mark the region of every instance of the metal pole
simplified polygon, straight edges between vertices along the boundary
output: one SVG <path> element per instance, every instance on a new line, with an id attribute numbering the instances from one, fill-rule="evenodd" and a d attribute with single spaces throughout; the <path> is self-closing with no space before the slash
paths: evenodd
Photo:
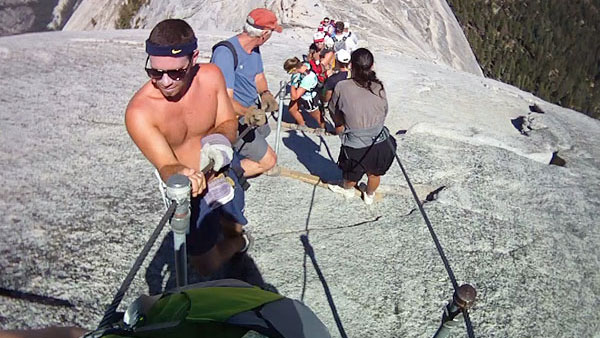
<path id="1" fill-rule="evenodd" d="M 280 136 L 282 120 L 283 112 L 283 102 L 285 95 L 285 87 L 287 86 L 287 82 L 285 81 L 280 81 L 280 88 L 278 93 L 279 97 L 279 106 L 277 122 L 276 138 L 275 151 L 276 155 L 278 156 L 280 140 Z"/>
<path id="2" fill-rule="evenodd" d="M 452 300 L 444 309 L 440 326 L 432 338 L 446 338 L 450 336 L 452 328 L 457 326 L 460 322 L 457 320 L 463 312 L 468 310 L 474 303 L 476 296 L 476 290 L 471 285 L 465 284 L 456 289 Z"/>
<path id="3" fill-rule="evenodd" d="M 190 205 L 191 183 L 187 177 L 181 174 L 177 174 L 170 177 L 167 182 L 167 196 L 172 200 L 177 201 L 177 207 L 171 221 L 171 226 L 174 237 L 174 250 L 176 274 L 176 282 L 178 287 L 183 286 L 187 284 L 187 262 L 186 235 L 189 231 L 190 215 Z"/>

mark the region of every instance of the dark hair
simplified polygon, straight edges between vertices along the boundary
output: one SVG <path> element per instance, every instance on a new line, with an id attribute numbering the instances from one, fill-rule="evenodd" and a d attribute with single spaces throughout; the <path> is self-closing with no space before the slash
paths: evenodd
<path id="1" fill-rule="evenodd" d="M 315 43 L 312 43 L 309 47 L 309 57 L 312 53 L 316 52 L 320 51 L 319 50 Z"/>
<path id="2" fill-rule="evenodd" d="M 359 86 L 369 90 L 370 92 L 381 97 L 381 93 L 384 89 L 383 83 L 376 77 L 376 73 L 371 68 L 374 62 L 373 54 L 368 50 L 364 48 L 360 48 L 351 53 L 352 78 Z M 378 94 L 374 93 L 372 87 L 373 82 L 379 84 L 381 87 Z"/>
<path id="3" fill-rule="evenodd" d="M 292 57 L 294 58 L 290 58 L 285 61 L 283 66 L 284 70 L 288 72 L 293 69 L 295 69 L 302 65 L 302 62 L 296 57 Z"/>
<path id="4" fill-rule="evenodd" d="M 162 46 L 180 45 L 194 41 L 195 37 L 193 30 L 184 20 L 178 19 L 166 19 L 157 24 L 152 30 L 148 39 L 151 43 Z"/>
<path id="5" fill-rule="evenodd" d="M 344 29 L 344 22 L 340 21 L 338 21 L 335 23 L 335 27 L 336 31 L 343 31 Z"/>

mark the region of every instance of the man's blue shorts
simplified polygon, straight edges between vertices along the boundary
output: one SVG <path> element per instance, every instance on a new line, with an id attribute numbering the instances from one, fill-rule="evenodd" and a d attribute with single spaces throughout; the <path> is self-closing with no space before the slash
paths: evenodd
<path id="1" fill-rule="evenodd" d="M 210 209 L 204 199 L 197 197 L 191 199 L 191 205 L 190 232 L 187 237 L 187 249 L 189 254 L 194 255 L 199 255 L 208 252 L 219 240 L 222 232 L 221 217 L 231 220 L 245 226 L 248 222 L 244 215 L 245 199 L 245 194 L 237 176 L 236 171 L 241 174 L 243 173 L 237 153 L 234 153 L 234 158 L 225 174 L 235 182 L 233 200 L 213 210 Z"/>

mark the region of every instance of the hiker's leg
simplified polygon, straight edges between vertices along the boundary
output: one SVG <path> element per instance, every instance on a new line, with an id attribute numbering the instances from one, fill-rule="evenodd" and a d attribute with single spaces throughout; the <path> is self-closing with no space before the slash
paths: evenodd
<path id="1" fill-rule="evenodd" d="M 269 145 L 266 140 L 271 130 L 268 124 L 265 124 L 248 133 L 244 138 L 236 141 L 234 147 L 244 159 L 241 162 L 241 166 L 244 171 L 244 177 L 252 177 L 268 171 L 276 165 L 277 157 L 274 151 Z"/>
<path id="2" fill-rule="evenodd" d="M 208 275 L 218 269 L 236 253 L 240 251 L 244 247 L 245 243 L 244 239 L 240 236 L 236 237 L 226 237 L 206 253 L 195 256 L 191 256 L 190 261 L 200 274 L 204 276 Z"/>
<path id="3" fill-rule="evenodd" d="M 351 181 L 344 179 L 343 184 L 343 186 L 345 189 L 349 189 L 355 187 L 357 183 L 356 181 Z"/>
<path id="4" fill-rule="evenodd" d="M 380 183 L 380 180 L 381 176 L 369 174 L 367 174 L 368 179 L 367 183 L 367 187 L 366 191 L 368 195 L 373 195 Z"/>
<path id="5" fill-rule="evenodd" d="M 260 174 L 265 172 L 269 170 L 275 166 L 277 162 L 277 157 L 273 149 L 269 145 L 264 156 L 257 162 L 250 159 L 246 158 L 241 161 L 241 165 L 244 171 L 244 177 L 252 177 Z"/>
<path id="6" fill-rule="evenodd" d="M 222 218 L 221 222 L 223 235 L 226 239 L 229 238 L 240 237 L 242 234 L 242 225 L 234 221 L 227 218 Z"/>
<path id="7" fill-rule="evenodd" d="M 190 260 L 192 264 L 198 271 L 202 275 L 207 275 L 217 270 L 235 254 L 239 252 L 245 245 L 245 241 L 242 236 L 242 225 L 223 217 L 220 217 L 221 230 L 223 234 L 223 239 L 216 244 L 208 251 L 199 255 L 191 256 Z"/>
<path id="8" fill-rule="evenodd" d="M 325 124 L 322 117 L 322 113 L 320 109 L 315 109 L 309 113 L 311 117 L 315 119 L 318 124 L 320 128 L 325 128 Z"/>
<path id="9" fill-rule="evenodd" d="M 298 100 L 292 100 L 294 101 L 290 101 L 290 103 L 288 107 L 288 110 L 290 114 L 295 120 L 298 125 L 305 125 L 305 121 L 299 109 L 299 107 Z"/>

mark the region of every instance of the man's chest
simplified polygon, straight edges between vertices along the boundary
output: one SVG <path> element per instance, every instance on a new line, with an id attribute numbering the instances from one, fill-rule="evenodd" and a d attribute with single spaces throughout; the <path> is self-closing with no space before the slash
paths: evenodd
<path id="1" fill-rule="evenodd" d="M 250 80 L 254 80 L 254 77 L 258 74 L 262 72 L 260 68 L 261 68 L 261 64 L 260 55 L 255 53 L 249 54 L 244 53 L 240 57 L 239 63 L 238 67 L 235 72 L 237 77 L 243 77 Z"/>
<path id="2" fill-rule="evenodd" d="M 164 107 L 161 116 L 159 128 L 169 144 L 173 147 L 183 144 L 189 139 L 200 138 L 207 134 L 209 130 L 215 126 L 215 122 L 217 109 L 217 98 L 214 96 L 204 94 L 195 96 L 193 100 L 187 100 L 176 105 L 172 105 Z"/>

